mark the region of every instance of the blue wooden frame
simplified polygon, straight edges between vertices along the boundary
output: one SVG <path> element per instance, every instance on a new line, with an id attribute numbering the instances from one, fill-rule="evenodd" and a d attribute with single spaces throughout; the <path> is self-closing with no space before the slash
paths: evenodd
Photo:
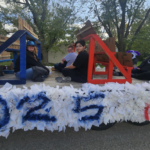
<path id="1" fill-rule="evenodd" d="M 0 80 L 0 85 L 3 85 L 8 82 L 8 83 L 17 85 L 20 84 L 26 84 L 26 40 L 30 40 L 34 41 L 37 45 L 38 49 L 38 56 L 41 61 L 41 43 L 34 37 L 28 32 L 24 30 L 19 30 L 0 46 L 0 53 L 1 53 L 5 50 L 11 52 L 15 53 L 14 54 L 14 63 L 15 65 L 15 60 L 16 60 L 18 56 L 17 53 L 19 50 L 15 49 L 9 49 L 8 47 L 12 44 L 18 39 L 20 38 L 20 75 L 20 79 L 14 80 Z M 11 73 L 11 74 L 13 73 L 12 69 L 11 71 L 7 70 L 9 71 L 6 71 L 6 73 Z"/>
<path id="2" fill-rule="evenodd" d="M 0 62 L 2 62 L 13 61 L 13 59 L 7 59 L 3 60 L 0 60 Z"/>

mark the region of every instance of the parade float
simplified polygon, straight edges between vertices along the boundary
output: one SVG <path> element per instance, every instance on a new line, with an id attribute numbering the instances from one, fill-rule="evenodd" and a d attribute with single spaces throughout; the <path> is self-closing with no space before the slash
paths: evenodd
<path id="1" fill-rule="evenodd" d="M 80 128 L 99 130 L 103 130 L 112 127 L 115 123 L 122 122 L 129 122 L 138 125 L 144 125 L 149 124 L 150 91 L 150 85 L 148 82 L 132 84 L 131 71 L 132 70 L 131 63 L 132 57 L 126 57 L 127 55 L 121 53 L 121 59 L 117 59 L 114 47 L 112 52 L 110 49 L 107 42 L 102 41 L 92 28 L 90 22 L 87 22 L 85 26 L 76 33 L 78 39 L 90 40 L 89 51 L 88 83 L 83 84 L 81 88 L 74 88 L 73 85 L 60 87 L 59 86 L 53 87 L 43 84 L 34 84 L 29 87 L 24 86 L 21 88 L 15 86 L 18 84 L 25 84 L 26 82 L 25 64 L 26 60 L 25 58 L 26 52 L 26 40 L 33 40 L 36 42 L 38 49 L 38 55 L 40 59 L 40 42 L 29 32 L 25 30 L 18 30 L 16 33 L 0 46 L 0 52 L 6 51 L 8 47 L 19 38 L 20 40 L 21 72 L 20 80 L 2 80 L 1 76 L 0 82 L 3 86 L 0 90 L 0 136 L 8 137 L 10 131 L 14 132 L 15 130 L 22 129 L 26 131 L 35 129 L 44 131 L 65 131 L 67 127 L 72 127 L 75 131 L 79 131 Z M 119 68 L 120 72 L 124 75 L 125 79 L 113 79 L 113 66 Z M 98 72 L 93 69 L 96 63 L 100 63 L 106 67 L 106 72 Z M 107 75 L 108 79 L 93 79 L 93 75 Z M 100 52 L 95 52 L 95 40 L 102 49 Z M 107 59 L 103 59 L 107 57 Z M 98 85 L 103 84 L 105 85 Z"/>

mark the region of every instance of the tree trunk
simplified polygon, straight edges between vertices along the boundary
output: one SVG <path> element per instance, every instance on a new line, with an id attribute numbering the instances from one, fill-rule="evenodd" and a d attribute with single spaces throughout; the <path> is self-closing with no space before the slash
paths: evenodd
<path id="1" fill-rule="evenodd" d="M 41 54 L 42 58 L 41 56 L 42 60 L 43 65 L 48 65 L 48 52 L 44 47 L 41 48 L 42 50 L 41 49 L 42 55 Z"/>
<path id="2" fill-rule="evenodd" d="M 125 52 L 126 48 L 126 45 L 124 39 L 121 35 L 118 35 L 118 44 L 117 48 L 118 46 L 118 51 L 121 52 Z"/>
<path id="3" fill-rule="evenodd" d="M 41 33 L 39 35 L 39 40 L 41 43 L 41 58 L 43 65 L 48 65 L 48 53 L 47 49 L 44 44 L 44 38 L 45 40 L 44 35 L 45 34 Z"/>

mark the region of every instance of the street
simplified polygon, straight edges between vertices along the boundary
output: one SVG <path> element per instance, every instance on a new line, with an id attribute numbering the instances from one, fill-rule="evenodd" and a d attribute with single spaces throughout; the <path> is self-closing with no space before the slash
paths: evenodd
<path id="1" fill-rule="evenodd" d="M 127 123 L 117 123 L 111 128 L 107 130 L 99 131 L 95 131 L 91 130 L 85 131 L 83 128 L 78 131 L 80 132 L 76 132 L 71 128 L 67 128 L 65 132 L 60 132 L 56 131 L 52 133 L 52 132 L 46 130 L 45 132 L 35 130 L 26 132 L 22 130 L 18 130 L 13 133 L 10 133 L 9 137 L 6 139 L 2 137 L 0 137 L 0 150 L 150 150 L 150 124 L 145 126 L 137 126 Z"/>

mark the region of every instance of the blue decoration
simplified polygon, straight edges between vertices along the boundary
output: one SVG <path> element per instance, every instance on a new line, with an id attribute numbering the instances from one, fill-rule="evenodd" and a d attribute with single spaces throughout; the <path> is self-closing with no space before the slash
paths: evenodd
<path id="1" fill-rule="evenodd" d="M 24 103 L 28 102 L 30 100 L 29 96 L 26 96 L 20 100 L 16 107 L 19 111 L 22 107 L 23 107 Z"/>
<path id="2" fill-rule="evenodd" d="M 100 93 L 94 92 L 89 92 L 89 96 L 87 97 L 82 97 L 83 101 L 88 101 L 92 99 L 94 100 L 95 99 L 100 98 L 104 98 L 106 96 L 104 94 L 99 92 Z"/>
<path id="3" fill-rule="evenodd" d="M 79 120 L 84 122 L 88 120 L 89 121 L 99 120 L 102 112 L 103 112 L 104 106 L 100 105 L 102 106 L 93 105 L 88 106 L 90 107 L 87 106 L 81 109 L 81 112 L 87 111 L 89 109 L 93 109 L 97 108 L 98 110 L 98 112 L 93 116 L 87 116 L 81 118 L 83 119 Z"/>
<path id="4" fill-rule="evenodd" d="M 37 121 L 56 122 L 57 120 L 55 116 L 50 116 L 47 114 L 34 114 L 34 111 L 36 111 L 40 109 L 44 109 L 49 102 L 51 102 L 51 100 L 50 99 L 46 97 L 45 92 L 41 92 L 36 96 L 38 97 L 34 100 L 42 100 L 41 104 L 40 105 L 30 109 L 31 110 L 27 111 L 26 115 L 22 117 L 23 121 L 22 119 L 23 122 L 28 121 Z M 16 108 L 19 109 L 21 109 L 23 107 L 24 103 L 28 102 L 29 104 L 31 101 L 31 99 L 27 96 L 26 96 L 20 100 Z M 44 111 L 49 112 L 51 108 L 47 109 Z"/>
<path id="5" fill-rule="evenodd" d="M 137 51 L 133 50 L 129 50 L 125 52 L 128 53 L 136 53 L 139 57 L 140 55 L 141 54 Z"/>
<path id="6" fill-rule="evenodd" d="M 7 107 L 7 102 L 3 99 L 1 95 L 0 96 L 0 102 L 2 105 L 3 106 L 2 109 L 4 111 L 4 115 L 2 119 L 0 121 L 0 129 L 9 123 L 10 119 L 10 115 L 8 105 Z"/>
<path id="7" fill-rule="evenodd" d="M 52 108 L 49 108 L 45 109 L 46 112 L 49 113 L 51 109 Z"/>
<path id="8" fill-rule="evenodd" d="M 85 116 L 78 120 L 81 122 L 92 121 L 96 120 L 99 121 L 104 108 L 104 106 L 100 105 L 92 105 L 81 108 L 80 103 L 81 105 L 81 100 L 86 101 L 93 100 L 97 100 L 99 98 L 104 98 L 105 96 L 104 94 L 100 93 L 92 92 L 94 93 L 90 92 L 89 91 L 89 96 L 87 97 L 80 96 L 74 97 L 73 98 L 75 102 L 76 106 L 76 108 L 72 110 L 76 113 L 79 113 L 84 112 L 90 109 L 98 109 L 98 112 L 93 116 Z"/>

